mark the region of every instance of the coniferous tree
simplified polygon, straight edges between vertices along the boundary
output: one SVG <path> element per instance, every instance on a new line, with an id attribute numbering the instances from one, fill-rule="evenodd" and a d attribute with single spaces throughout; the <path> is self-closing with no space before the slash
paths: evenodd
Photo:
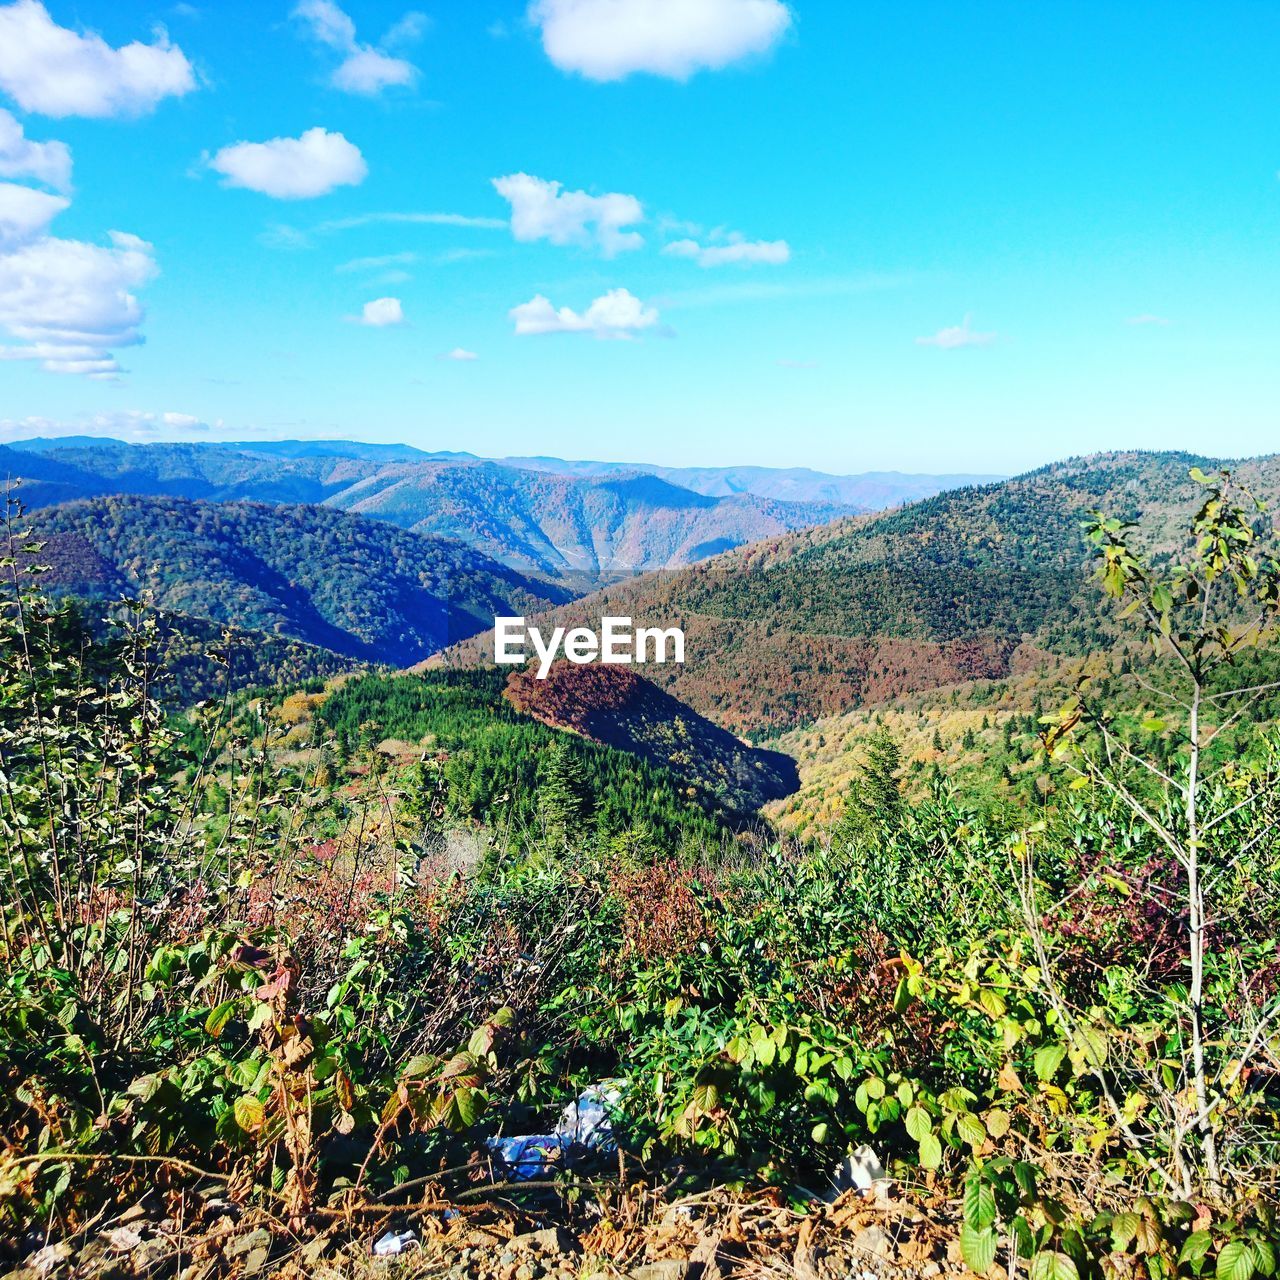
<path id="1" fill-rule="evenodd" d="M 836 843 L 848 845 L 866 837 L 877 830 L 892 830 L 901 824 L 903 803 L 900 780 L 901 754 L 899 747 L 886 729 L 879 729 L 868 738 L 864 750 L 864 763 L 845 797 L 845 812 L 836 830 Z"/>
<path id="2" fill-rule="evenodd" d="M 538 812 L 544 828 L 549 837 L 562 842 L 570 838 L 586 817 L 586 790 L 584 770 L 565 742 L 557 742 L 545 755 L 539 770 L 538 791 Z"/>

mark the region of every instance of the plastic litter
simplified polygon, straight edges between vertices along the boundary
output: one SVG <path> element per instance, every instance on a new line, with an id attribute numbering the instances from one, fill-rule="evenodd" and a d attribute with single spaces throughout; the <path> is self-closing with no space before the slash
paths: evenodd
<path id="1" fill-rule="evenodd" d="M 888 1187 L 888 1178 L 882 1162 L 870 1146 L 861 1145 L 832 1171 L 831 1178 L 832 1186 L 824 1199 L 831 1203 L 847 1190 L 854 1189 L 864 1193 L 874 1192 L 878 1194 Z"/>
<path id="2" fill-rule="evenodd" d="M 411 1230 L 402 1232 L 388 1231 L 373 1244 L 373 1255 L 384 1257 L 397 1256 L 413 1245 L 418 1245 L 417 1234 Z"/>
<path id="3" fill-rule="evenodd" d="M 613 1154 L 618 1149 L 612 1121 L 621 1103 L 625 1081 L 604 1081 L 583 1091 L 578 1098 L 565 1107 L 553 1133 L 489 1138 L 487 1145 L 503 1175 L 511 1181 L 523 1181 L 546 1176 L 557 1167 L 569 1167 L 589 1157 Z"/>

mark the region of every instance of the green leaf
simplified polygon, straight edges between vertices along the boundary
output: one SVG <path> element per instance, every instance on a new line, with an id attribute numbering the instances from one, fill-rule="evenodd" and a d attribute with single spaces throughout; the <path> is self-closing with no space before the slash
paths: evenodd
<path id="1" fill-rule="evenodd" d="M 1114 1252 L 1124 1252 L 1135 1238 L 1142 1220 L 1138 1214 L 1131 1212 L 1121 1212 L 1114 1217 L 1111 1225 L 1112 1247 Z"/>
<path id="2" fill-rule="evenodd" d="M 1251 1280 L 1256 1267 L 1256 1260 L 1252 1247 L 1248 1242 L 1238 1240 L 1227 1243 L 1218 1254 L 1216 1265 L 1216 1280 Z"/>
<path id="3" fill-rule="evenodd" d="M 478 1121 L 483 1111 L 485 1103 L 484 1095 L 478 1090 L 471 1088 L 461 1088 L 454 1094 L 453 1102 L 459 1127 L 471 1129 Z"/>
<path id="4" fill-rule="evenodd" d="M 905 1119 L 905 1127 L 908 1134 L 913 1140 L 919 1142 L 932 1132 L 932 1121 L 928 1112 L 923 1107 L 913 1107 L 907 1111 Z"/>
<path id="5" fill-rule="evenodd" d="M 998 1108 L 992 1108 L 984 1113 L 984 1121 L 988 1132 L 992 1138 L 999 1139 L 1003 1137 L 1008 1133 L 1010 1125 L 1010 1118 L 1008 1112 Z"/>
<path id="6" fill-rule="evenodd" d="M 1046 1082 L 1052 1079 L 1060 1067 L 1066 1056 L 1066 1046 L 1059 1044 L 1042 1045 L 1035 1053 L 1033 1060 L 1034 1069 L 1038 1078 L 1042 1081 Z"/>
<path id="7" fill-rule="evenodd" d="M 921 1166 L 926 1169 L 936 1169 L 940 1166 L 942 1158 L 942 1147 L 939 1139 L 934 1133 L 929 1133 L 919 1140 L 919 1161 Z"/>
<path id="8" fill-rule="evenodd" d="M 242 1088 L 247 1089 L 253 1086 L 259 1074 L 262 1065 L 259 1061 L 252 1059 L 246 1059 L 232 1065 L 226 1073 L 229 1082 Z"/>
<path id="9" fill-rule="evenodd" d="M 962 1139 L 972 1147 L 976 1149 L 985 1141 L 987 1136 L 986 1129 L 979 1117 L 970 1112 L 961 1112 L 956 1119 L 956 1129 Z"/>
<path id="10" fill-rule="evenodd" d="M 981 1231 L 993 1225 L 996 1218 L 996 1204 L 994 1188 L 978 1175 L 970 1175 L 965 1184 L 963 1202 L 964 1223 L 976 1231 Z"/>
<path id="11" fill-rule="evenodd" d="M 977 1274 L 984 1276 L 994 1263 L 997 1247 L 997 1238 L 995 1230 L 989 1227 L 979 1230 L 973 1228 L 966 1222 L 962 1227 L 960 1239 L 962 1255 L 967 1265 Z"/>
<path id="12" fill-rule="evenodd" d="M 216 1038 L 220 1036 L 230 1020 L 234 1011 L 236 1002 L 235 998 L 223 1002 L 213 1008 L 206 1019 L 204 1026 L 207 1034 L 212 1037 Z"/>
<path id="13" fill-rule="evenodd" d="M 1202 1229 L 1191 1233 L 1183 1244 L 1179 1254 L 1179 1264 L 1188 1264 L 1196 1274 L 1199 1274 L 1212 1243 L 1212 1235 L 1208 1230 Z"/>
<path id="14" fill-rule="evenodd" d="M 1037 1255 L 1032 1261 L 1030 1269 L 1030 1280 L 1079 1280 L 1079 1273 L 1075 1262 L 1065 1254 L 1057 1252 L 1044 1252 Z"/>
<path id="15" fill-rule="evenodd" d="M 1274 1244 L 1269 1240 L 1261 1238 L 1256 1238 L 1252 1245 L 1255 1258 L 1256 1270 L 1265 1277 L 1273 1277 L 1276 1271 L 1276 1256 Z"/>

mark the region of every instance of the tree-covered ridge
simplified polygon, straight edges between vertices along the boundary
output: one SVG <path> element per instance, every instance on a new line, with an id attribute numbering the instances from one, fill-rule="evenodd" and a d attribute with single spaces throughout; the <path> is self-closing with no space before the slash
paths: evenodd
<path id="1" fill-rule="evenodd" d="M 454 818 L 491 827 L 517 846 L 542 836 L 550 825 L 607 839 L 628 836 L 654 848 L 678 846 L 690 838 L 719 842 L 747 818 L 709 786 L 694 786 L 679 770 L 547 725 L 516 709 L 505 696 L 506 677 L 495 670 L 437 670 L 409 676 L 366 675 L 341 682 L 322 702 L 316 715 L 336 737 L 341 756 L 350 758 L 362 745 L 381 738 L 402 739 L 441 759 L 447 807 Z"/>
<path id="2" fill-rule="evenodd" d="M 685 627 L 686 665 L 654 672 L 656 680 L 703 715 L 742 734 L 773 734 L 864 704 L 969 679 L 1000 679 L 1044 651 L 1079 655 L 1107 642 L 1115 632 L 1096 585 L 1081 571 L 1088 554 L 1081 531 L 1089 510 L 1101 507 L 1141 522 L 1143 545 L 1160 554 L 1197 503 L 1197 486 L 1187 477 L 1190 466 L 1216 464 L 1181 454 L 1124 453 L 1069 460 L 996 485 L 954 490 L 879 516 L 857 518 L 755 544 L 673 574 L 658 574 L 610 587 L 551 612 L 539 625 L 595 624 L 603 614 L 632 615 L 638 624 Z M 1280 491 L 1280 457 L 1241 463 L 1238 477 L 1265 498 Z M 484 636 L 455 655 L 461 661 L 484 659 Z"/>
<path id="3" fill-rule="evenodd" d="M 752 748 L 675 699 L 630 668 L 595 664 L 579 666 L 559 661 L 542 680 L 526 668 L 510 673 L 504 695 L 517 709 L 553 727 L 569 730 L 664 767 L 730 811 L 750 814 L 794 791 L 799 784 L 794 761 L 783 753 Z"/>
<path id="4" fill-rule="evenodd" d="M 417 534 L 322 507 L 199 502 L 126 496 L 94 499 L 35 512 L 28 523 L 52 572 L 43 579 L 48 589 L 109 598 L 122 590 L 134 595 L 146 592 L 165 610 L 303 641 L 349 658 L 406 665 L 491 625 L 494 615 L 528 612 L 564 595 L 555 589 L 532 581 L 460 544 Z"/>

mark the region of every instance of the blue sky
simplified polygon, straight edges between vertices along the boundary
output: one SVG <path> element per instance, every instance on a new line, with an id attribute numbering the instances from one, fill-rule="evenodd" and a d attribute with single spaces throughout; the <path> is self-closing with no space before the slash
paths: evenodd
<path id="1" fill-rule="evenodd" d="M 1242 455 L 1277 449 L 1280 381 L 1280 8 L 1273 3 L 866 3 L 856 0 L 551 0 L 396 4 L 229 0 L 195 5 L 18 0 L 0 7 L 0 437 L 88 428 L 136 439 L 338 435 L 443 448 L 700 464 L 808 465 L 827 470 L 1015 471 L 1070 454 L 1119 447 L 1178 447 Z"/>

